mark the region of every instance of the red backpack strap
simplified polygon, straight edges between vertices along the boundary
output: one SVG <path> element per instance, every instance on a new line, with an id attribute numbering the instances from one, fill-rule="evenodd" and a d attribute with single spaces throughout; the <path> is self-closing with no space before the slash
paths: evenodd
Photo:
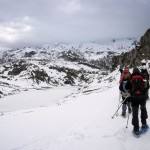
<path id="1" fill-rule="evenodd" d="M 123 82 L 122 81 L 125 77 L 124 72 L 121 76 L 119 83 Z"/>
<path id="2" fill-rule="evenodd" d="M 143 79 L 144 78 L 140 75 L 135 75 L 134 77 L 133 75 L 131 81 L 133 81 L 138 78 L 140 78 L 142 81 Z"/>
<path id="3" fill-rule="evenodd" d="M 140 75 L 135 75 L 133 76 L 132 76 L 131 80 L 132 82 L 132 86 L 133 84 L 135 79 L 139 78 L 140 79 L 143 81 L 143 77 Z M 142 86 L 144 87 L 144 82 L 142 82 Z"/>

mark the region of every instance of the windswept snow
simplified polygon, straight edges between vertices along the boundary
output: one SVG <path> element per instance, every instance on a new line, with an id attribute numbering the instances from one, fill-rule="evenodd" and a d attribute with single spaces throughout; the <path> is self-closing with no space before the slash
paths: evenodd
<path id="1" fill-rule="evenodd" d="M 102 83 L 99 86 L 99 90 L 92 91 L 88 93 L 77 93 L 73 94 L 67 97 L 63 98 L 66 94 L 60 95 L 63 91 L 66 93 L 66 89 L 61 89 L 54 91 L 54 89 L 50 89 L 46 91 L 34 91 L 31 100 L 30 98 L 31 93 L 27 91 L 27 93 L 19 94 L 15 97 L 17 101 L 21 100 L 25 98 L 30 99 L 31 103 L 36 99 L 43 97 L 43 100 L 47 101 L 53 97 L 56 100 L 62 96 L 62 98 L 58 106 L 58 103 L 52 105 L 48 105 L 44 107 L 31 108 L 10 112 L 4 112 L 0 118 L 0 149 L 3 150 L 101 150 L 134 150 L 132 149 L 141 150 L 149 150 L 150 144 L 149 142 L 150 136 L 149 132 L 140 138 L 135 138 L 132 134 L 131 115 L 130 115 L 128 128 L 126 130 L 127 119 L 120 117 L 121 111 L 119 111 L 119 115 L 112 119 L 111 117 L 117 109 L 119 100 L 119 95 L 118 86 L 115 81 L 112 88 L 108 88 L 104 90 L 100 90 L 103 88 Z M 0 100 L 1 101 L 5 100 L 9 108 L 12 100 L 13 102 L 13 95 L 11 100 L 9 97 Z M 148 114 L 150 115 L 149 111 L 150 109 L 150 101 L 147 102 Z M 68 95 L 71 91 L 71 89 L 68 89 Z M 47 91 L 50 94 L 46 94 Z M 103 85 L 105 84 L 103 81 Z M 149 118 L 148 121 L 149 124 Z"/>
<path id="2" fill-rule="evenodd" d="M 85 43 L 72 45 L 62 44 L 46 45 L 39 48 L 32 48 L 28 47 L 21 49 L 7 51 L 3 56 L 7 58 L 13 57 L 19 59 L 26 58 L 27 55 L 33 55 L 33 59 L 27 57 L 27 61 L 31 63 L 27 68 L 29 72 L 23 71 L 20 74 L 13 77 L 8 76 L 8 65 L 5 65 L 5 68 L 1 65 L 0 71 L 4 73 L 0 80 L 1 87 L 0 88 L 3 98 L 0 98 L 0 150 L 135 150 L 149 150 L 150 145 L 149 141 L 150 137 L 150 131 L 138 138 L 133 137 L 132 132 L 131 115 L 130 113 L 128 127 L 126 130 L 127 119 L 121 117 L 121 108 L 117 116 L 113 120 L 112 117 L 119 105 L 119 94 L 118 83 L 120 74 L 117 70 L 111 73 L 86 65 L 62 59 L 58 59 L 63 53 L 57 54 L 60 52 L 68 52 L 68 50 L 83 52 L 85 58 L 95 60 L 104 57 L 113 51 L 118 53 L 129 51 L 134 45 L 135 39 L 121 39 L 112 41 L 108 44 Z M 77 71 L 85 72 L 85 77 L 88 77 L 89 81 L 88 82 L 84 82 L 78 78 L 74 81 L 76 86 L 62 86 L 64 78 L 67 74 L 63 71 L 57 71 L 61 67 L 68 70 L 73 69 Z M 51 82 L 58 81 L 57 87 L 45 82 L 40 82 L 40 84 L 35 84 L 35 80 L 28 80 L 30 71 L 34 68 L 38 68 L 40 71 L 43 70 L 51 76 Z M 45 59 L 48 57 L 51 61 L 40 62 L 35 59 Z M 150 117 L 150 102 L 147 100 L 147 109 Z M 8 95 L 16 93 L 15 95 Z"/>
<path id="3" fill-rule="evenodd" d="M 29 109 L 39 107 L 46 107 L 50 105 L 57 104 L 59 104 L 61 100 L 62 99 L 66 97 L 77 90 L 77 87 L 70 87 L 65 86 L 67 87 L 58 87 L 42 90 L 35 90 L 25 91 L 18 94 L 17 94 L 2 98 L 0 101 L 0 111 L 4 113 L 6 112 L 22 110 L 23 109 Z"/>

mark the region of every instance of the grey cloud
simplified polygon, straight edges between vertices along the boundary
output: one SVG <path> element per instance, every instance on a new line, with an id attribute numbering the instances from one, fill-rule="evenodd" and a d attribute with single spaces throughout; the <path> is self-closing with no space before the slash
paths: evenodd
<path id="1" fill-rule="evenodd" d="M 150 1 L 148 0 L 86 0 L 25 0 L 27 1 L 15 0 L 11 1 L 5 0 L 1 0 L 0 3 L 0 45 L 15 47 L 29 45 L 36 45 L 48 43 L 53 42 L 72 42 L 95 41 L 112 38 L 129 37 L 138 37 L 144 34 L 145 31 L 149 28 L 150 22 L 150 13 L 149 11 Z M 7 36 L 11 36 L 15 39 L 11 41 L 8 40 Z M 29 31 L 24 29 L 29 26 Z M 12 31 L 6 30 L 9 28 L 14 30 Z M 3 30 L 4 27 L 5 33 Z"/>

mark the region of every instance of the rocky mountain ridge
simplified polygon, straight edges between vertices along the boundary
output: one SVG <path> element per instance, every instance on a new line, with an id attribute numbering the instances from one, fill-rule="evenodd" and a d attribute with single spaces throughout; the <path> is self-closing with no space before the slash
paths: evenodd
<path id="1" fill-rule="evenodd" d="M 150 30 L 149 28 L 141 38 L 137 45 L 136 44 L 135 48 L 128 52 L 122 53 L 121 55 L 115 56 L 112 58 L 112 70 L 116 70 L 115 69 L 118 65 L 122 65 L 120 66 L 124 67 L 126 66 L 130 68 L 135 67 L 140 65 L 142 60 L 146 60 L 146 61 L 150 60 Z"/>
<path id="2" fill-rule="evenodd" d="M 34 48 L 30 47 L 27 47 L 19 49 L 14 49 L 3 52 L 0 56 L 0 82 L 1 86 L 0 89 L 0 93 L 1 97 L 18 92 L 21 90 L 27 90 L 31 88 L 46 88 L 56 86 L 72 85 L 79 86 L 84 86 L 93 82 L 97 82 L 97 83 L 101 82 L 102 78 L 108 75 L 111 69 L 111 60 L 113 56 L 118 55 L 123 51 L 129 51 L 134 45 L 135 39 L 128 39 L 121 41 L 112 41 L 111 44 L 106 45 L 102 45 L 94 43 L 71 45 L 56 44 L 54 45 L 46 45 L 42 47 L 38 47 Z"/>

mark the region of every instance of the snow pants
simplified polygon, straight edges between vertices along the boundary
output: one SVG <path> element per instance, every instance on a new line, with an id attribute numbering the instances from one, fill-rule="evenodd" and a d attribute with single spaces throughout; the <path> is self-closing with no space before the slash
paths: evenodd
<path id="1" fill-rule="evenodd" d="M 140 95 L 142 96 L 132 97 L 131 101 L 132 111 L 132 124 L 134 127 L 134 131 L 139 131 L 139 120 L 138 115 L 139 111 L 139 107 L 140 105 L 141 115 L 141 121 L 142 125 L 146 124 L 147 123 L 146 120 L 148 118 L 146 106 L 146 95 Z"/>
<path id="2" fill-rule="evenodd" d="M 130 102 L 130 98 L 128 98 L 125 100 L 125 98 L 123 96 L 122 99 L 124 101 L 122 106 L 122 111 L 123 113 L 126 113 L 126 111 L 128 106 L 128 109 L 131 109 L 131 102 Z M 125 101 L 124 100 L 125 100 Z"/>

